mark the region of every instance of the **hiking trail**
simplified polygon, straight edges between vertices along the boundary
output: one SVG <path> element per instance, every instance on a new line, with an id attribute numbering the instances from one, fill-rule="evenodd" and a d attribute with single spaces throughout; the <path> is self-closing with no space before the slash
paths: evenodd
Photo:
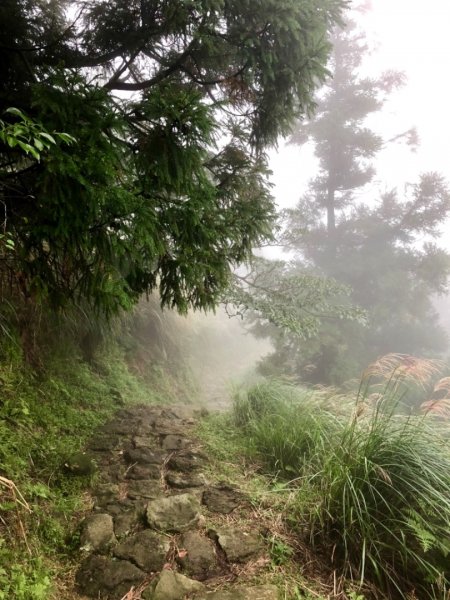
<path id="1" fill-rule="evenodd" d="M 89 442 L 85 457 L 98 467 L 98 475 L 92 491 L 92 509 L 79 525 L 82 560 L 75 577 L 75 597 L 79 599 L 138 600 L 181 600 L 188 597 L 197 600 L 278 600 L 278 591 L 275 585 L 258 585 L 259 573 L 268 570 L 269 562 L 264 536 L 252 514 L 251 502 L 240 490 L 221 481 L 214 481 L 208 468 L 209 461 L 193 432 L 197 417 L 201 417 L 201 410 L 185 406 L 134 405 L 120 410 L 111 421 L 101 427 L 96 437 Z"/>

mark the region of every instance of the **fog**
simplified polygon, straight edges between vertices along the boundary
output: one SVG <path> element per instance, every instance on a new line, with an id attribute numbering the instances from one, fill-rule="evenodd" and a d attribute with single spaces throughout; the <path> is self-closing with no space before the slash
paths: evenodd
<path id="1" fill-rule="evenodd" d="M 243 382 L 247 384 L 258 378 L 257 367 L 260 360 L 272 350 L 270 342 L 266 340 L 258 340 L 247 331 L 240 317 L 230 317 L 222 306 L 214 314 L 194 313 L 189 316 L 189 334 L 186 339 L 187 360 L 190 368 L 199 387 L 199 400 L 201 404 L 221 410 L 229 407 L 233 390 Z"/>
<path id="2" fill-rule="evenodd" d="M 450 3 L 446 0 L 432 0 L 428 3 L 406 0 L 376 0 L 364 3 L 355 2 L 348 16 L 363 34 L 368 48 L 357 71 L 360 76 L 372 78 L 375 82 L 385 72 L 399 71 L 405 74 L 404 84 L 390 93 L 382 108 L 371 113 L 361 123 L 383 139 L 383 145 L 371 161 L 376 172 L 367 184 L 354 188 L 345 218 L 363 202 L 374 211 L 382 195 L 396 188 L 399 206 L 411 200 L 411 191 L 423 173 L 438 173 L 446 179 L 450 176 L 450 121 L 448 117 L 448 85 L 446 74 L 450 58 L 450 40 L 447 34 L 447 27 L 450 20 Z M 319 373 L 314 383 L 341 384 L 345 379 L 355 377 L 363 366 L 362 355 L 369 361 L 377 358 L 378 354 L 393 352 L 424 355 L 434 358 L 445 358 L 447 351 L 444 331 L 449 334 L 449 301 L 442 282 L 438 285 L 437 280 L 426 290 L 414 285 L 403 289 L 387 284 L 385 302 L 370 300 L 364 307 L 378 314 L 379 324 L 372 324 L 373 337 L 354 330 L 353 326 L 339 325 L 341 331 L 336 342 L 336 333 L 323 328 L 317 340 L 282 341 L 282 337 L 267 336 L 275 345 L 275 355 L 261 364 L 261 359 L 274 350 L 267 341 L 256 340 L 246 332 L 239 333 L 242 322 L 216 317 L 197 321 L 205 343 L 195 350 L 201 363 L 211 365 L 211 369 L 194 368 L 202 380 L 206 396 L 223 400 L 228 380 L 259 371 L 297 376 L 301 380 L 310 376 L 303 368 Z M 285 138 L 269 155 L 274 195 L 279 210 L 295 207 L 308 188 L 308 182 L 319 174 L 320 161 L 314 154 L 314 146 L 309 142 L 301 146 L 290 144 Z M 445 215 L 432 232 L 415 230 L 414 240 L 404 254 L 405 261 L 421 253 L 426 257 L 426 244 L 436 244 L 436 248 L 450 249 L 450 225 L 446 208 Z M 398 277 L 388 255 L 383 257 L 384 249 L 381 245 L 379 260 L 385 262 L 385 272 L 375 270 L 366 282 L 356 281 L 355 295 L 357 302 L 371 295 L 371 286 L 380 287 L 380 279 Z M 292 252 L 283 253 L 283 243 L 258 251 L 270 259 L 291 260 Z M 400 135 L 413 127 L 417 129 L 419 144 L 413 148 L 406 145 Z M 400 238 L 386 242 L 393 252 L 405 242 Z M 294 365 L 296 353 L 306 355 L 302 367 Z M 354 278 L 350 266 L 343 282 L 349 285 Z M 394 306 L 409 303 L 411 307 L 402 314 Z M 356 262 L 354 269 L 371 269 L 370 264 Z M 352 352 L 361 358 L 357 368 L 349 368 L 348 363 L 357 362 Z M 208 348 L 219 350 L 214 355 L 213 364 Z M 340 370 L 340 377 L 323 373 Z M 413 268 L 409 277 L 414 279 L 416 275 Z M 443 266 L 440 279 L 446 279 Z M 439 322 L 432 312 L 439 312 Z M 330 274 L 339 276 L 341 269 Z M 363 3 L 365 10 L 356 10 Z M 208 329 L 212 323 L 214 333 Z M 431 273 L 435 267 L 427 267 Z"/>
<path id="3" fill-rule="evenodd" d="M 426 3 L 415 0 L 373 0 L 364 14 L 354 10 L 348 12 L 352 19 L 356 19 L 367 36 L 372 53 L 364 59 L 364 70 L 371 76 L 376 77 L 386 70 L 398 70 L 404 72 L 407 78 L 405 87 L 393 93 L 382 113 L 375 116 L 375 128 L 385 133 L 387 138 L 416 125 L 420 140 L 420 147 L 413 153 L 394 145 L 389 146 L 381 152 L 376 161 L 377 174 L 376 183 L 381 189 L 402 185 L 424 171 L 438 171 L 446 175 L 450 175 L 450 120 L 448 116 L 448 81 L 447 74 L 450 57 L 450 39 L 448 35 L 448 24 L 450 20 L 450 2 L 446 0 L 432 0 Z M 286 144 L 286 140 L 282 140 L 277 151 L 273 151 L 270 156 L 270 166 L 273 172 L 274 194 L 279 207 L 284 208 L 295 205 L 317 165 L 310 147 L 298 147 Z M 446 235 L 445 243 L 450 246 L 450 236 Z"/>

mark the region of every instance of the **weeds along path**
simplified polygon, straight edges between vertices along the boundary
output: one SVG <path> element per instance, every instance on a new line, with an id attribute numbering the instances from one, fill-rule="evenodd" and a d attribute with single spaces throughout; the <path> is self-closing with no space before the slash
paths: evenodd
<path id="1" fill-rule="evenodd" d="M 161 407 L 138 405 L 120 410 L 116 417 L 100 429 L 83 456 L 83 461 L 94 461 L 98 466 L 98 477 L 92 491 L 93 501 L 92 510 L 79 525 L 80 539 L 80 563 L 77 569 L 72 597 L 117 600 L 180 600 L 187 597 L 202 600 L 278 600 L 277 586 L 257 584 L 268 579 L 260 574 L 268 571 L 267 549 L 248 500 L 240 491 L 213 479 L 208 469 L 208 459 L 193 436 L 192 430 L 199 415 L 195 410 L 184 406 Z"/>

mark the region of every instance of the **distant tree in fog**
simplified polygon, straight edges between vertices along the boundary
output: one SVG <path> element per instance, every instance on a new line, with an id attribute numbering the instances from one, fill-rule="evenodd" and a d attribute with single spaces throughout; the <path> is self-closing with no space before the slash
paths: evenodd
<path id="1" fill-rule="evenodd" d="M 445 291 L 449 267 L 449 256 L 434 243 L 440 234 L 439 227 L 450 209 L 450 199 L 446 183 L 440 175 L 433 173 L 422 175 L 415 184 L 407 185 L 403 194 L 395 190 L 385 193 L 377 201 L 368 187 L 375 174 L 374 160 L 386 141 L 366 124 L 368 116 L 381 110 L 391 91 L 403 83 L 403 76 L 395 72 L 386 73 L 376 79 L 362 76 L 360 71 L 367 48 L 362 34 L 351 24 L 345 29 L 336 29 L 330 67 L 334 76 L 320 93 L 315 117 L 299 124 L 291 139 L 296 144 L 312 143 L 319 162 L 318 172 L 295 208 L 286 212 L 284 242 L 296 255 L 290 270 L 294 272 L 306 271 L 322 277 L 329 277 L 353 289 L 350 300 L 368 311 L 368 324 L 332 319 L 323 319 L 318 335 L 306 343 L 297 336 L 272 332 L 277 352 L 263 365 L 266 370 L 288 371 L 316 383 L 339 383 L 358 375 L 368 362 L 387 352 L 400 352 L 432 355 L 445 350 L 446 341 L 431 302 L 431 295 Z M 398 134 L 395 139 L 414 145 L 417 141 L 415 129 Z M 363 194 L 371 203 L 359 201 Z"/>

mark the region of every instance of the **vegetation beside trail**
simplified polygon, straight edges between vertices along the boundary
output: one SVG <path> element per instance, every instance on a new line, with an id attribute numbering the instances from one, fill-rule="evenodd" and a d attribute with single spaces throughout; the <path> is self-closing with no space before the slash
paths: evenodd
<path id="1" fill-rule="evenodd" d="M 139 308 L 138 313 L 116 326 L 116 334 L 109 333 L 101 342 L 99 334 L 93 358 L 88 362 L 80 349 L 79 338 L 66 332 L 41 344 L 41 362 L 46 366 L 36 369 L 25 362 L 19 341 L 11 327 L 1 346 L 0 367 L 1 402 L 0 407 L 0 599 L 41 600 L 69 598 L 64 589 L 71 579 L 71 560 L 76 560 L 77 542 L 76 523 L 86 504 L 86 492 L 96 474 L 76 475 L 70 471 L 70 459 L 81 451 L 96 429 L 123 405 L 134 402 L 161 403 L 188 400 L 189 390 L 193 391 L 192 382 L 171 345 L 171 315 L 156 314 L 156 302 Z M 146 345 L 136 333 L 137 328 L 146 336 Z"/>
<path id="2" fill-rule="evenodd" d="M 276 521 L 283 520 L 282 537 L 275 535 L 275 546 L 286 546 L 285 561 L 290 571 L 296 563 L 296 577 L 287 592 L 285 598 L 301 598 L 294 589 L 305 590 L 301 565 L 322 559 L 316 573 L 317 589 L 329 597 L 357 597 L 421 598 L 448 599 L 450 580 L 448 567 L 450 520 L 450 450 L 448 432 L 440 418 L 449 402 L 444 399 L 431 400 L 413 414 L 406 409 L 407 385 L 423 385 L 428 377 L 436 376 L 436 367 L 428 361 L 393 355 L 380 361 L 367 370 L 357 396 L 337 394 L 335 390 L 308 390 L 277 381 L 266 381 L 236 394 L 232 413 L 228 415 L 226 436 L 234 450 L 235 460 L 240 455 L 260 466 L 260 470 L 270 478 L 260 498 L 275 507 Z M 445 378 L 437 387 L 438 397 L 448 382 Z M 314 560 L 304 561 L 308 554 L 315 554 Z M 213 435 L 224 429 L 223 422 Z"/>
<path id="3" fill-rule="evenodd" d="M 428 379 L 440 376 L 434 362 L 393 354 L 369 368 L 357 393 L 341 393 L 325 388 L 311 390 L 271 379 L 236 393 L 232 413 L 211 417 L 199 425 L 199 433 L 207 446 L 215 474 L 239 486 L 253 499 L 254 517 L 265 532 L 270 546 L 270 581 L 276 583 L 284 600 L 339 597 L 354 600 L 385 597 L 448 599 L 449 576 L 448 565 L 450 518 L 450 450 L 442 416 L 446 416 L 448 379 L 440 380 L 427 403 L 417 406 L 418 389 L 426 389 Z M 127 402 L 187 401 L 197 394 L 184 361 L 188 353 L 180 340 L 183 325 L 177 316 L 158 312 L 156 304 L 142 305 L 134 317 L 117 325 L 116 334 L 97 344 L 89 362 L 74 336 L 65 336 L 46 351 L 43 369 L 27 367 L 14 337 L 2 346 L 0 377 L 3 393 L 0 414 L 0 500 L 1 504 L 0 597 L 22 600 L 69 599 L 64 587 L 70 585 L 78 544 L 75 524 L 86 507 L 86 492 L 96 475 L 74 476 L 65 466 L 69 458 L 80 451 L 97 426 Z M 413 409 L 408 408 L 408 385 L 413 395 Z"/>

